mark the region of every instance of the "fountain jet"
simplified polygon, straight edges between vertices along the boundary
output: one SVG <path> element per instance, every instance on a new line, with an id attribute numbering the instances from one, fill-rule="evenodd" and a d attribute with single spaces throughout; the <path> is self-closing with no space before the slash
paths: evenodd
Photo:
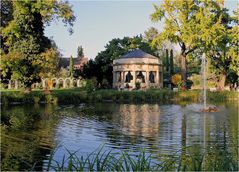
<path id="1" fill-rule="evenodd" d="M 206 85 L 207 85 L 206 82 L 206 77 L 207 79 L 206 72 L 206 65 L 207 67 L 206 63 L 207 65 L 206 56 L 204 52 L 202 56 L 201 60 L 202 58 L 201 67 L 201 85 L 202 87 L 201 96 L 203 103 L 203 109 L 202 107 L 201 112 L 216 112 L 219 110 L 215 107 L 207 107 L 206 103 L 207 101 L 206 96 L 207 98 L 206 92 L 206 88 L 207 90 Z"/>

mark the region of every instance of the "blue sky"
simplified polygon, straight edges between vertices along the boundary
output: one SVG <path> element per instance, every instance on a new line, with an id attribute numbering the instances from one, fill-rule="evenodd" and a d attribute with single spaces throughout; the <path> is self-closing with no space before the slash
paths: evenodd
<path id="1" fill-rule="evenodd" d="M 45 28 L 45 33 L 47 37 L 52 37 L 55 42 L 63 55 L 64 56 L 68 57 L 71 55 L 76 56 L 77 46 L 82 45 L 84 49 L 85 56 L 89 58 L 94 58 L 98 52 L 104 50 L 104 46 L 113 38 L 122 38 L 125 36 L 134 36 L 139 34 L 143 34 L 149 27 L 153 26 L 160 30 L 164 24 L 160 23 L 152 23 L 149 17 L 151 13 L 153 13 L 154 9 L 152 4 L 160 5 L 160 1 L 125 1 L 127 0 L 121 1 L 88 1 L 76 0 L 74 1 L 69 1 L 73 6 L 73 10 L 76 16 L 76 21 L 73 28 L 74 32 L 71 36 L 65 26 L 60 22 L 52 22 L 51 25 Z M 235 9 L 237 2 L 236 0 L 225 1 L 225 6 L 231 9 Z"/>

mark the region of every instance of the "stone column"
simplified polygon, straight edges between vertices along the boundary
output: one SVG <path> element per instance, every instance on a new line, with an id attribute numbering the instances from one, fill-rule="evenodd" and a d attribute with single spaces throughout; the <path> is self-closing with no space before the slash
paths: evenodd
<path id="1" fill-rule="evenodd" d="M 159 79 L 159 70 L 156 70 L 156 86 L 159 87 L 160 86 Z"/>
<path id="2" fill-rule="evenodd" d="M 80 87 L 80 79 L 77 79 L 77 87 Z"/>
<path id="3" fill-rule="evenodd" d="M 74 80 L 72 79 L 70 79 L 70 87 L 74 87 L 74 83 L 73 85 Z"/>
<path id="4" fill-rule="evenodd" d="M 119 82 L 119 79 L 121 79 L 120 73 L 120 71 L 117 71 L 116 76 L 116 82 L 118 84 L 116 84 L 118 88 L 121 82 L 121 80 Z"/>
<path id="5" fill-rule="evenodd" d="M 37 89 L 39 85 L 39 84 L 37 81 L 36 86 Z"/>
<path id="6" fill-rule="evenodd" d="M 113 88 L 117 88 L 118 83 L 117 80 L 117 71 L 113 71 Z"/>
<path id="7" fill-rule="evenodd" d="M 136 84 L 136 71 L 132 71 L 133 78 L 132 82 L 134 83 L 132 85 L 134 89 L 136 87 L 135 82 Z"/>
<path id="8" fill-rule="evenodd" d="M 122 71 L 121 76 L 121 85 L 124 85 L 125 79 L 125 71 Z"/>
<path id="9" fill-rule="evenodd" d="M 42 84 L 43 90 L 46 86 L 45 81 L 45 79 L 42 79 Z"/>
<path id="10" fill-rule="evenodd" d="M 159 67 L 161 73 L 159 74 L 161 74 L 160 77 L 160 87 L 163 88 L 163 66 L 162 65 L 160 66 Z"/>
<path id="11" fill-rule="evenodd" d="M 150 71 L 146 70 L 146 74 L 145 79 L 146 87 L 149 88 L 149 72 Z"/>
<path id="12" fill-rule="evenodd" d="M 11 80 L 9 80 L 8 87 L 8 89 L 11 89 Z"/>
<path id="13" fill-rule="evenodd" d="M 56 79 L 55 89 L 56 88 L 58 88 L 59 82 L 58 84 L 58 79 Z"/>
<path id="14" fill-rule="evenodd" d="M 63 80 L 63 88 L 66 88 L 66 80 Z"/>
<path id="15" fill-rule="evenodd" d="M 15 80 L 15 89 L 18 89 L 18 82 L 19 81 Z"/>

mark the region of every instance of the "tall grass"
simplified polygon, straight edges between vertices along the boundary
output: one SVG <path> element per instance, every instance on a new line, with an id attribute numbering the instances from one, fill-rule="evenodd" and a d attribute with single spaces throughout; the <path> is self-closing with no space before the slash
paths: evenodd
<path id="1" fill-rule="evenodd" d="M 191 152 L 187 154 L 179 155 L 175 155 L 166 157 L 161 157 L 157 160 L 151 155 L 153 154 L 146 153 L 145 149 L 142 149 L 139 153 L 135 155 L 131 155 L 130 153 L 125 151 L 114 153 L 111 151 L 103 151 L 103 147 L 99 148 L 86 156 L 82 156 L 78 157 L 77 152 L 73 152 L 67 151 L 67 155 L 64 155 L 61 162 L 53 161 L 54 153 L 51 154 L 47 164 L 46 171 L 94 171 L 206 171 L 210 170 L 217 171 L 238 171 L 238 167 L 237 160 L 233 159 L 231 154 L 227 153 L 225 156 L 222 151 L 210 152 L 202 154 L 195 154 Z M 223 157 L 219 156 L 219 154 L 223 154 Z"/>

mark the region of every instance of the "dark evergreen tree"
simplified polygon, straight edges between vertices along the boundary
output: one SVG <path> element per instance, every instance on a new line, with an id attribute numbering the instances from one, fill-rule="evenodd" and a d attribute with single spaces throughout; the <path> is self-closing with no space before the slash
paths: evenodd
<path id="1" fill-rule="evenodd" d="M 165 63 L 166 68 L 166 72 L 169 72 L 169 64 L 170 66 L 169 61 L 169 53 L 167 48 L 166 50 Z"/>
<path id="2" fill-rule="evenodd" d="M 173 55 L 173 51 L 171 48 L 170 53 L 170 75 L 172 76 L 174 73 L 174 66 Z"/>
<path id="3" fill-rule="evenodd" d="M 84 57 L 83 47 L 82 46 L 78 46 L 77 49 L 77 58 L 81 58 Z"/>
<path id="4" fill-rule="evenodd" d="M 72 78 L 73 78 L 73 69 L 74 71 L 73 66 L 73 58 L 74 57 L 70 56 L 69 67 L 69 77 Z"/>

